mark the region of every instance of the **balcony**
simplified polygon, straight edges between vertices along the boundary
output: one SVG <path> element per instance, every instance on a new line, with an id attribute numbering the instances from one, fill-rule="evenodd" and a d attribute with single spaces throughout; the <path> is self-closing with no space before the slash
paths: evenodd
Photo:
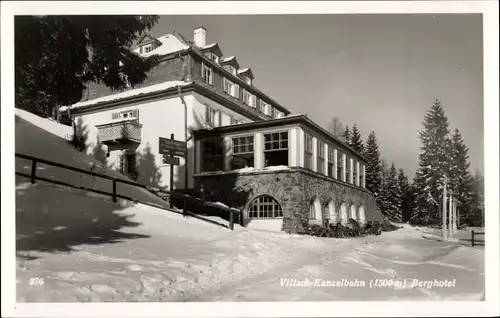
<path id="1" fill-rule="evenodd" d="M 122 121 L 107 123 L 108 124 L 97 125 L 99 139 L 102 144 L 108 145 L 130 145 L 142 143 L 141 142 L 142 125 L 135 120 L 122 120 Z"/>

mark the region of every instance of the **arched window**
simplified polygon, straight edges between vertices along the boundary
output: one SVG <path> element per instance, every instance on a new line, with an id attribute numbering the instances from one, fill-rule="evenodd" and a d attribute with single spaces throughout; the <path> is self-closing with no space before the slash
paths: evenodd
<path id="1" fill-rule="evenodd" d="M 248 211 L 249 218 L 272 218 L 283 217 L 283 213 L 282 209 L 280 205 L 273 197 L 267 195 L 263 195 L 256 198 L 251 202 L 249 206 Z"/>
<path id="2" fill-rule="evenodd" d="M 365 210 L 364 206 L 360 206 L 358 212 L 358 222 L 362 225 L 364 225 L 366 222 Z"/>

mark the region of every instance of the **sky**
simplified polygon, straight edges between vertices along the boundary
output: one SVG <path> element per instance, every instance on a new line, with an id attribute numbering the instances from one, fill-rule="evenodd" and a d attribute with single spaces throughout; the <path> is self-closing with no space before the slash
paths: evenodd
<path id="1" fill-rule="evenodd" d="M 392 162 L 412 177 L 418 164 L 419 141 L 417 131 L 421 129 L 424 116 L 436 99 L 440 99 L 446 115 L 450 122 L 450 130 L 459 129 L 469 150 L 472 171 L 484 172 L 483 139 L 483 77 L 482 18 L 480 14 L 411 15 L 407 14 L 383 15 L 245 15 L 162 16 L 151 32 L 152 36 L 161 36 L 174 30 L 193 40 L 193 29 L 203 25 L 207 30 L 207 44 L 217 42 L 225 56 L 236 56 L 241 68 L 250 67 L 255 75 L 254 85 L 294 113 L 307 113 L 308 117 L 327 129 L 333 117 L 338 116 L 344 125 L 358 125 L 364 142 L 372 129 L 376 133 L 382 158 L 388 163 Z"/>

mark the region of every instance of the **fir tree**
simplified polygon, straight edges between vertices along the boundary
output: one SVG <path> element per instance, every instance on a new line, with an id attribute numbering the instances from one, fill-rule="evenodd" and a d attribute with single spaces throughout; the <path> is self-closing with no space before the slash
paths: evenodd
<path id="1" fill-rule="evenodd" d="M 410 218 L 412 213 L 413 205 L 413 190 L 411 185 L 410 185 L 408 177 L 404 173 L 403 169 L 399 169 L 398 174 L 398 184 L 400 193 L 401 201 L 401 216 L 403 222 L 407 222 Z"/>
<path id="2" fill-rule="evenodd" d="M 373 193 L 377 203 L 381 194 L 382 185 L 381 174 L 381 164 L 379 148 L 377 142 L 376 136 L 373 130 L 369 135 L 366 142 L 365 153 L 365 158 L 367 159 L 366 172 L 366 188 Z"/>
<path id="3" fill-rule="evenodd" d="M 346 143 L 346 144 L 350 145 L 351 137 L 351 133 L 349 128 L 350 127 L 346 125 L 343 135 L 343 138 Z"/>
<path id="4" fill-rule="evenodd" d="M 464 216 L 465 219 L 462 218 L 462 213 L 459 214 L 461 215 L 460 222 L 462 223 L 466 223 L 471 226 L 483 226 L 484 222 L 484 178 L 480 172 L 476 170 L 473 180 L 473 189 L 471 197 L 471 209 L 468 214 Z"/>
<path id="5" fill-rule="evenodd" d="M 450 187 L 453 192 L 454 198 L 458 200 L 458 204 L 457 208 L 462 219 L 472 211 L 473 182 L 473 178 L 469 170 L 470 166 L 467 147 L 464 143 L 462 136 L 459 130 L 455 129 L 451 139 L 452 161 L 452 165 L 450 169 L 451 174 Z"/>
<path id="6" fill-rule="evenodd" d="M 350 143 L 349 143 L 357 152 L 362 153 L 364 152 L 364 147 L 360 132 L 358 129 L 356 124 L 354 124 L 350 136 Z"/>
<path id="7" fill-rule="evenodd" d="M 384 215 L 388 216 L 388 219 L 392 221 L 401 222 L 402 218 L 401 203 L 402 203 L 401 190 L 399 189 L 398 178 L 398 173 L 393 162 L 390 167 L 390 168 L 383 164 L 382 171 L 383 171 L 382 184 L 382 194 L 379 200 L 381 209 Z"/>
<path id="8" fill-rule="evenodd" d="M 71 105 L 81 100 L 88 83 L 101 82 L 111 88 L 116 90 L 142 83 L 147 77 L 146 73 L 159 62 L 156 57 L 142 58 L 131 50 L 133 43 L 143 32 L 152 28 L 158 20 L 158 16 L 126 16 L 122 15 L 110 16 L 99 15 L 91 16 L 16 16 L 15 21 L 15 93 L 16 107 L 45 116 L 50 114 L 54 106 Z"/>
<path id="9" fill-rule="evenodd" d="M 436 100 L 430 109 L 426 114 L 422 123 L 424 129 L 419 132 L 419 138 L 421 142 L 418 167 L 414 178 L 415 200 L 415 204 L 411 219 L 412 223 L 423 223 L 425 224 L 438 222 L 439 210 L 440 202 L 442 194 L 442 186 L 444 182 L 444 178 L 450 178 L 450 149 L 451 143 L 449 139 L 449 123 L 439 100 Z"/>

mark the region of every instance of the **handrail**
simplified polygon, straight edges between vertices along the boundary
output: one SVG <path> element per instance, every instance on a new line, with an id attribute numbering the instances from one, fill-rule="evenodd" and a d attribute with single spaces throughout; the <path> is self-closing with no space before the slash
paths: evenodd
<path id="1" fill-rule="evenodd" d="M 234 208 L 227 207 L 195 197 L 172 191 L 167 191 L 161 190 L 155 191 L 150 187 L 136 182 L 109 176 L 104 174 L 98 173 L 43 159 L 19 153 L 15 153 L 15 157 L 26 159 L 32 161 L 31 173 L 27 174 L 22 172 L 15 172 L 16 175 L 25 177 L 30 179 L 33 185 L 37 179 L 38 180 L 93 192 L 103 195 L 112 197 L 114 203 L 116 203 L 118 198 L 141 203 L 141 201 L 118 194 L 116 184 L 121 183 L 144 189 L 153 194 L 158 195 L 158 193 L 166 194 L 170 196 L 170 198 L 177 197 L 184 199 L 184 205 L 182 213 L 184 216 L 188 215 L 195 216 L 199 219 L 222 226 L 226 226 L 215 221 L 203 218 L 187 210 L 186 205 L 187 200 L 198 202 L 206 206 L 217 208 L 230 214 L 229 227 L 232 231 L 234 228 L 234 216 L 235 214 L 239 215 L 239 222 L 243 227 L 243 215 L 241 210 Z M 36 176 L 36 167 L 37 163 L 42 163 L 92 176 L 98 177 L 112 181 L 113 192 L 111 193 L 95 189 L 87 188 L 83 186 L 77 186 L 67 183 L 42 177 Z"/>

